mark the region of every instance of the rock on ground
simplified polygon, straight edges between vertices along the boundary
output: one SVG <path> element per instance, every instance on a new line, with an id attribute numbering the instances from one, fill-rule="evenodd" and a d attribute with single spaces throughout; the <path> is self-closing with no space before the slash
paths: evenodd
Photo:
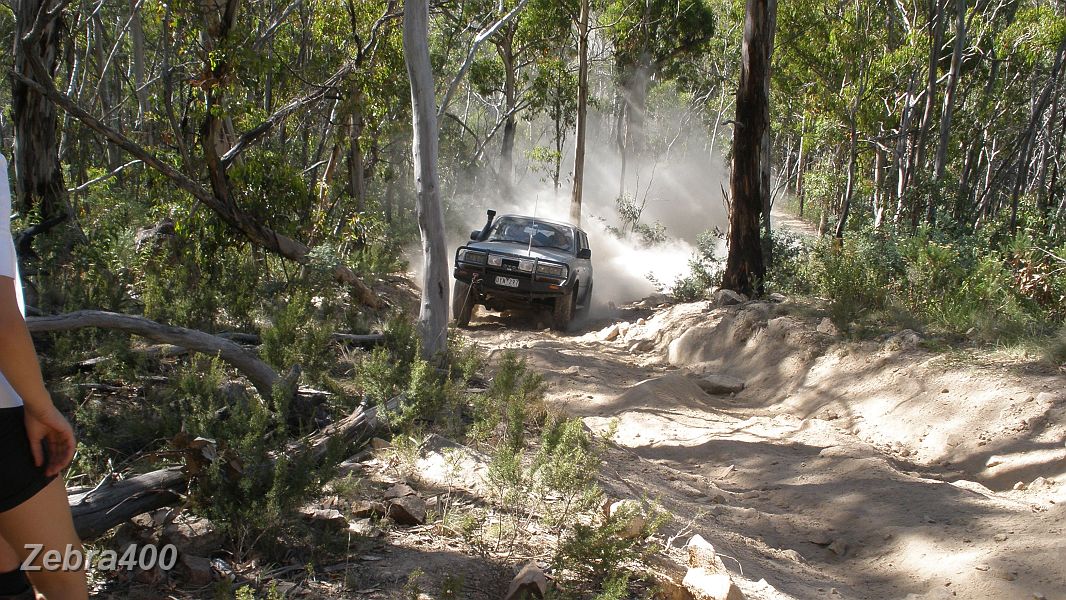
<path id="1" fill-rule="evenodd" d="M 706 393 L 714 395 L 719 394 L 739 393 L 745 388 L 745 382 L 741 379 L 725 375 L 712 373 L 703 376 L 695 381 Z"/>
<path id="2" fill-rule="evenodd" d="M 727 574 L 714 573 L 702 568 L 690 568 L 683 581 L 683 585 L 690 591 L 697 600 L 745 600 L 744 595 Z"/>
<path id="3" fill-rule="evenodd" d="M 512 581 L 504 600 L 516 600 L 536 598 L 543 598 L 547 591 L 548 584 L 546 574 L 534 563 L 530 563 L 525 565 Z"/>
<path id="4" fill-rule="evenodd" d="M 621 500 L 612 504 L 609 509 L 609 516 L 613 519 L 626 519 L 626 525 L 621 534 L 622 539 L 633 539 L 639 537 L 643 532 L 646 524 L 646 520 L 640 503 L 634 500 Z"/>
<path id="5" fill-rule="evenodd" d="M 425 501 L 417 495 L 409 495 L 401 497 L 390 499 L 387 504 L 388 508 L 388 516 L 400 525 L 419 525 L 425 523 L 427 510 Z"/>
<path id="6" fill-rule="evenodd" d="M 747 301 L 747 297 L 744 295 L 728 289 L 719 289 L 712 293 L 712 298 L 716 306 L 726 306 L 737 305 Z"/>

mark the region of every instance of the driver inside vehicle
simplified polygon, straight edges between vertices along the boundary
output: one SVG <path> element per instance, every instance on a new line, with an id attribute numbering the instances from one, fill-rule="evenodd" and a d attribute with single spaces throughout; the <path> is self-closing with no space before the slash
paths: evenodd
<path id="1" fill-rule="evenodd" d="M 533 237 L 533 245 L 538 246 L 554 246 L 553 240 L 556 236 L 554 231 L 550 230 L 543 226 L 538 226 L 536 232 Z"/>
<path id="2" fill-rule="evenodd" d="M 536 233 L 533 239 L 534 245 L 544 247 L 549 247 L 567 251 L 571 250 L 572 243 L 571 238 L 566 232 L 550 225 L 538 224 Z"/>
<path id="3" fill-rule="evenodd" d="M 501 227 L 497 239 L 508 241 L 523 241 L 529 237 L 525 227 L 520 223 L 511 221 L 513 222 L 508 222 Z"/>

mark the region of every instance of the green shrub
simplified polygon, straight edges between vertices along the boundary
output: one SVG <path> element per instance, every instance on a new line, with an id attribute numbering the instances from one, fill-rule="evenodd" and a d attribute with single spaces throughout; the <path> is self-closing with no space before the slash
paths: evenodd
<path id="1" fill-rule="evenodd" d="M 1064 325 L 1053 335 L 1048 339 L 1043 350 L 1043 356 L 1045 361 L 1055 366 L 1066 365 L 1066 325 Z"/>
<path id="2" fill-rule="evenodd" d="M 841 244 L 833 238 L 823 238 L 815 247 L 812 259 L 816 290 L 830 300 L 829 309 L 830 317 L 837 326 L 844 329 L 869 311 L 883 308 L 889 303 L 885 285 L 885 275 L 878 266 L 879 257 L 871 251 L 873 246 L 860 240 L 845 239 Z"/>
<path id="3" fill-rule="evenodd" d="M 667 521 L 668 516 L 652 506 L 646 514 L 642 531 L 636 536 L 623 536 L 637 509 L 625 507 L 610 517 L 603 517 L 592 523 L 587 524 L 578 522 L 562 541 L 553 560 L 563 589 L 568 590 L 564 597 L 589 597 L 589 588 L 604 593 L 617 588 L 619 580 L 626 579 L 633 567 L 658 550 L 658 546 L 646 540 Z"/>
<path id="4" fill-rule="evenodd" d="M 627 231 L 633 233 L 642 245 L 646 247 L 664 243 L 667 239 L 666 227 L 662 223 L 658 222 L 651 224 L 640 222 L 647 201 L 646 197 L 639 205 L 633 196 L 625 195 L 616 199 L 616 208 L 621 226 L 620 228 L 607 227 L 610 231 L 620 238 L 625 236 Z"/>
<path id="5" fill-rule="evenodd" d="M 772 230 L 771 237 L 772 258 L 767 271 L 767 289 L 784 293 L 810 293 L 812 286 L 808 276 L 808 259 L 810 252 L 810 246 L 807 241 L 785 230 Z"/>
<path id="6" fill-rule="evenodd" d="M 544 413 L 543 397 L 544 387 L 543 378 L 538 374 L 529 370 L 525 359 L 519 359 L 513 351 L 507 351 L 502 356 L 495 375 L 487 391 L 475 397 L 472 403 L 473 424 L 469 435 L 474 442 L 487 442 L 509 448 L 514 455 L 524 446 L 525 427 L 529 419 L 543 417 Z"/>
<path id="7" fill-rule="evenodd" d="M 291 511 L 319 490 L 329 474 L 329 468 L 314 465 L 310 456 L 295 455 L 286 448 L 288 440 L 285 430 L 286 399 L 280 393 L 273 399 L 277 409 L 274 413 L 258 398 L 241 396 L 237 399 L 223 395 L 220 390 L 225 374 L 218 359 L 202 359 L 178 373 L 176 391 L 184 401 L 185 426 L 187 434 L 174 443 L 179 448 L 188 447 L 190 439 L 202 437 L 213 441 L 213 445 L 190 455 L 196 458 L 188 466 L 196 482 L 192 496 L 194 510 L 209 518 L 229 540 L 239 554 L 251 549 L 266 535 L 279 536 L 292 521 Z"/>
<path id="8" fill-rule="evenodd" d="M 334 328 L 328 319 L 318 311 L 309 292 L 297 291 L 290 299 L 274 310 L 269 325 L 263 328 L 260 334 L 262 342 L 260 350 L 263 359 L 281 373 L 285 373 L 294 365 L 300 365 L 304 376 L 311 382 L 320 383 L 326 379 L 336 360 L 332 339 Z"/>
<path id="9" fill-rule="evenodd" d="M 693 302 L 703 298 L 708 289 L 719 283 L 724 269 L 724 260 L 716 254 L 724 239 L 724 235 L 718 228 L 710 231 L 705 231 L 698 236 L 695 251 L 689 261 L 690 274 L 676 282 L 671 289 L 671 295 L 680 302 Z"/>
<path id="10" fill-rule="evenodd" d="M 454 415 L 454 411 L 443 415 L 445 406 L 449 402 L 455 403 L 459 402 L 457 386 L 451 383 L 449 373 L 421 357 L 420 343 L 413 324 L 405 319 L 395 318 L 387 325 L 384 344 L 357 358 L 355 366 L 357 372 L 356 383 L 362 393 L 364 403 L 370 406 L 383 406 L 391 399 L 400 398 L 401 402 L 397 410 L 379 414 L 394 431 L 404 430 L 419 421 L 450 420 Z"/>

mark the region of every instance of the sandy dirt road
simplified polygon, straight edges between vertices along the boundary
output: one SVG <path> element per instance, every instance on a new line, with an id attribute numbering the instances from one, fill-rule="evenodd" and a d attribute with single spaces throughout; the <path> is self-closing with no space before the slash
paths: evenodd
<path id="1" fill-rule="evenodd" d="M 570 335 L 545 331 L 536 315 L 480 313 L 466 334 L 491 353 L 512 349 L 546 374 L 549 402 L 600 432 L 612 431 L 615 445 L 604 459 L 604 485 L 613 496 L 654 498 L 675 516 L 669 531 L 699 533 L 715 545 L 748 598 L 1066 598 L 1066 446 L 1066 377 L 949 360 L 921 350 L 908 333 L 875 342 L 843 342 L 835 331 L 819 332 L 819 320 L 787 306 L 756 303 L 717 309 L 706 302 L 687 305 L 624 307 Z M 740 394 L 708 394 L 696 382 L 706 373 L 726 374 L 747 382 Z"/>

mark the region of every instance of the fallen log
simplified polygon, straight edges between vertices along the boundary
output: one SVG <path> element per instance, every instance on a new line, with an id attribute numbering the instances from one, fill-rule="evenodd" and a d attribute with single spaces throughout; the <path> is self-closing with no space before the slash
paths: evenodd
<path id="1" fill-rule="evenodd" d="M 68 495 L 75 526 L 82 540 L 88 541 L 100 536 L 137 515 L 177 503 L 183 496 L 189 485 L 189 479 L 183 467 L 174 466 L 134 476 L 124 480 L 107 480 L 91 490 Z M 381 425 L 377 407 L 365 410 L 360 406 L 347 417 L 313 434 L 292 443 L 285 449 L 288 456 L 310 451 L 316 463 L 321 463 L 326 457 L 333 439 L 346 443 L 360 442 L 364 445 Z M 396 410 L 403 398 L 397 397 L 387 403 L 387 410 Z"/>
<path id="2" fill-rule="evenodd" d="M 187 477 L 181 467 L 172 467 L 154 471 L 112 483 L 107 482 L 89 491 L 68 496 L 75 527 L 82 540 L 91 540 L 102 535 L 112 528 L 139 514 L 167 506 L 177 502 L 188 485 Z"/>
<path id="3" fill-rule="evenodd" d="M 248 345 L 258 345 L 261 343 L 260 338 L 257 334 L 244 333 L 240 332 L 225 332 L 217 334 L 217 336 L 237 343 Z"/>
<path id="4" fill-rule="evenodd" d="M 331 336 L 333 340 L 360 347 L 368 348 L 384 344 L 387 337 L 383 334 L 357 334 L 335 333 Z"/>
<path id="5" fill-rule="evenodd" d="M 386 340 L 386 335 L 381 333 L 371 334 L 355 334 L 336 332 L 331 335 L 332 340 L 338 342 L 361 347 L 371 347 L 384 344 Z M 257 345 L 261 344 L 261 337 L 255 334 L 241 333 L 222 333 L 216 335 L 218 337 L 246 345 Z"/>
<path id="6" fill-rule="evenodd" d="M 160 343 L 172 345 L 207 354 L 216 355 L 245 375 L 265 400 L 269 401 L 272 397 L 274 385 L 279 382 L 279 375 L 266 363 L 236 343 L 204 332 L 185 328 L 164 325 L 143 317 L 96 310 L 83 310 L 64 314 L 40 317 L 30 317 L 25 320 L 31 333 L 63 331 L 92 327 L 125 331 Z"/>

